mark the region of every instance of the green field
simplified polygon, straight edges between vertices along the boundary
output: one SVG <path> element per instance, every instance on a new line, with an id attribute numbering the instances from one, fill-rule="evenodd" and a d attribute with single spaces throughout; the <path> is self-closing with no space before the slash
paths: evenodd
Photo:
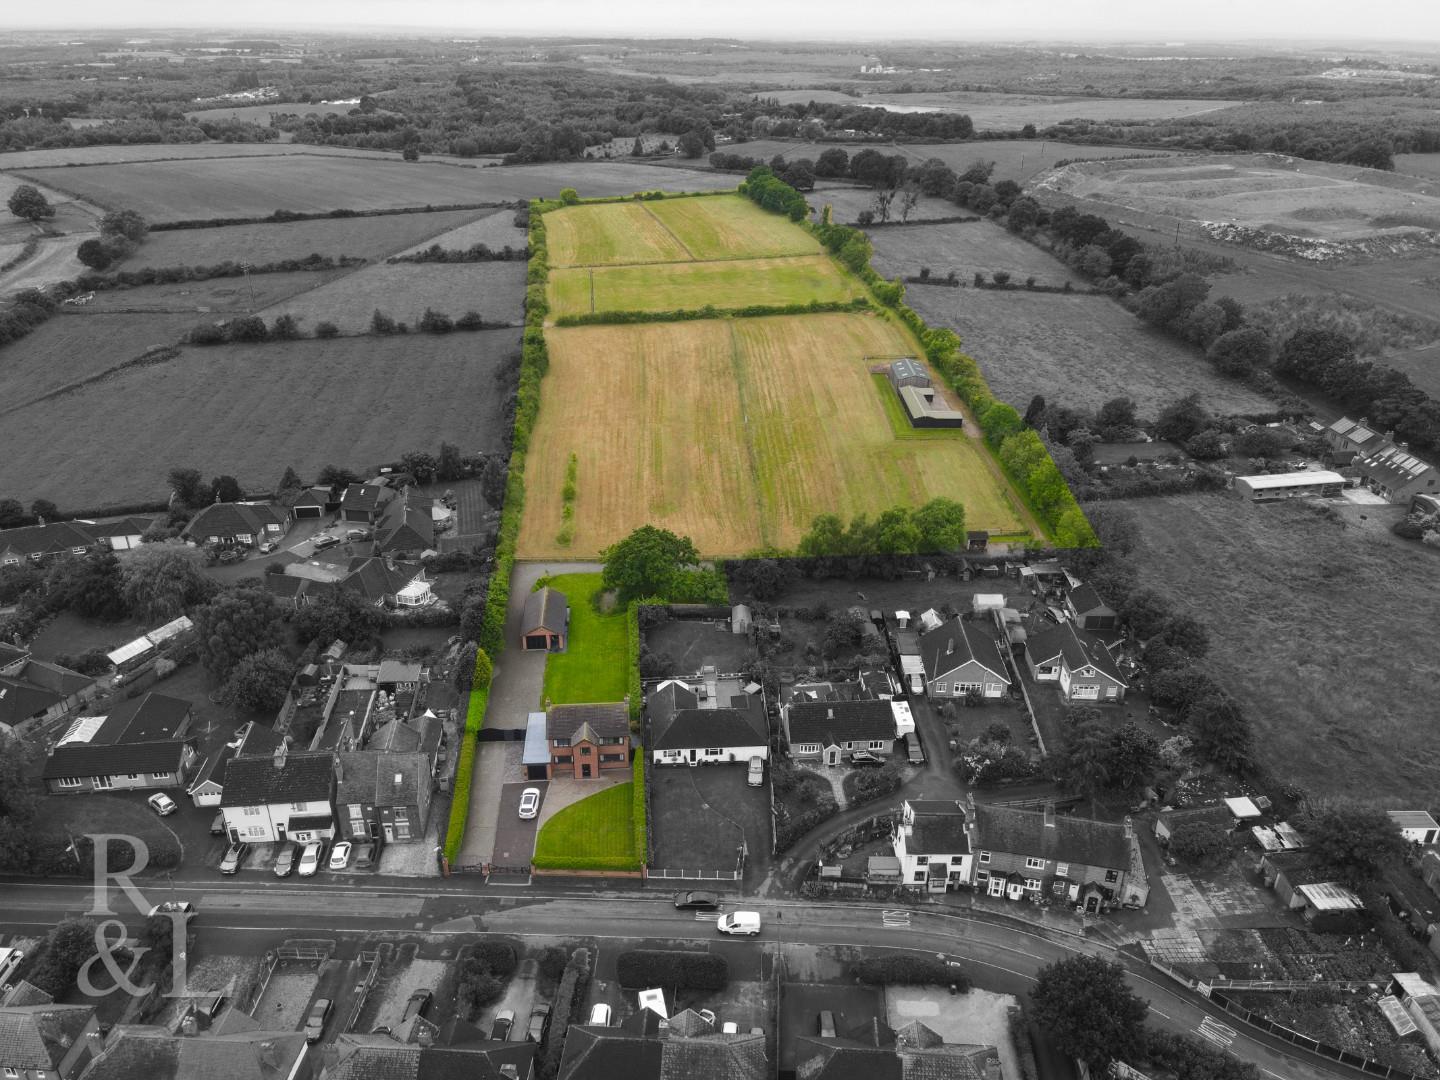
<path id="1" fill-rule="evenodd" d="M 699 308 L 707 304 L 734 309 L 751 305 L 845 301 L 865 294 L 863 286 L 824 255 L 764 259 L 562 269 L 551 271 L 549 289 L 552 315 L 571 315 L 611 311 L 664 311 Z"/>
<path id="2" fill-rule="evenodd" d="M 633 801 L 633 782 L 628 782 L 607 788 L 559 811 L 538 831 L 533 862 L 537 866 L 574 867 L 579 860 L 594 860 L 598 863 L 607 863 L 613 868 L 624 868 L 637 865 L 641 855 L 635 851 L 635 830 L 632 823 Z"/>
<path id="3" fill-rule="evenodd" d="M 549 579 L 548 584 L 566 595 L 571 611 L 571 622 L 566 652 L 547 654 L 541 706 L 547 701 L 554 704 L 572 704 L 621 701 L 627 690 L 626 652 L 626 619 L 623 608 L 602 616 L 593 604 L 602 591 L 600 573 L 562 575 Z"/>

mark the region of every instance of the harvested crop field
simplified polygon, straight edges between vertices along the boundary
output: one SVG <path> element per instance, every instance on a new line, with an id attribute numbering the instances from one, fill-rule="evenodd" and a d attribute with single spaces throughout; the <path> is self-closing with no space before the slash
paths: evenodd
<path id="1" fill-rule="evenodd" d="M 815 211 L 811 218 L 818 220 L 825 204 L 831 205 L 834 222 L 856 225 L 862 212 L 869 211 L 879 219 L 875 204 L 876 192 L 868 188 L 835 185 L 817 189 L 807 195 L 807 199 Z M 908 221 L 920 221 L 971 214 L 971 211 L 945 199 L 923 195 L 908 216 Z M 890 205 L 890 221 L 901 221 L 900 201 L 897 197 Z"/>
<path id="2" fill-rule="evenodd" d="M 1211 628 L 1211 646 L 1205 665 L 1241 701 L 1255 730 L 1258 755 L 1280 778 L 1297 782 L 1310 792 L 1377 798 L 1374 777 L 1386 778 L 1377 796 L 1391 806 L 1425 805 L 1433 796 L 1440 759 L 1430 728 L 1416 720 L 1416 703 L 1430 700 L 1440 672 L 1440 656 L 1432 649 L 1393 646 L 1429 640 L 1440 617 L 1435 550 L 1397 540 L 1378 524 L 1379 535 L 1324 519 L 1299 504 L 1256 505 L 1220 494 L 1133 501 L 1144 536 L 1129 559 L 1141 580 Z"/>
<path id="3" fill-rule="evenodd" d="M 527 466 L 527 501 L 519 548 L 524 557 L 590 556 L 647 522 L 691 536 L 704 555 L 738 554 L 765 545 L 793 546 L 819 513 L 875 513 L 897 504 L 917 505 L 938 494 L 958 499 L 966 505 L 970 526 L 1001 534 L 1022 531 L 1020 518 L 991 459 L 970 439 L 896 440 L 866 359 L 912 354 L 913 346 L 894 325 L 873 315 L 816 315 L 547 330 L 551 358 Z M 572 451 L 578 460 L 573 543 L 558 544 L 566 464 Z"/>
<path id="4" fill-rule="evenodd" d="M 1135 400 L 1142 416 L 1153 417 L 1160 407 L 1192 391 L 1199 392 L 1207 407 L 1218 412 L 1257 413 L 1274 408 L 1268 400 L 1239 383 L 1216 374 L 1199 353 L 1145 327 L 1115 302 L 1104 296 L 1031 293 L 1019 288 L 1003 291 L 911 285 L 906 300 L 930 325 L 952 327 L 961 337 L 963 350 L 974 357 L 996 396 L 1023 410 L 1037 392 L 1051 402 L 1093 410 L 1109 399 L 1126 395 Z"/>
<path id="5" fill-rule="evenodd" d="M 515 224 L 516 210 L 504 209 L 475 218 L 473 212 L 464 212 L 475 219 L 437 235 L 431 235 L 404 251 L 393 254 L 412 254 L 438 244 L 445 250 L 465 250 L 477 244 L 484 244 L 492 249 L 502 249 L 507 246 L 522 250 L 527 244 L 526 230 Z"/>
<path id="6" fill-rule="evenodd" d="M 0 488 L 27 502 L 41 496 L 69 506 L 97 507 L 163 498 L 166 470 L 177 465 L 194 466 L 205 475 L 232 474 L 248 489 L 271 486 L 288 465 L 311 477 L 327 463 L 367 470 L 414 442 L 436 446 L 442 439 L 474 450 L 496 450 L 508 445 L 509 432 L 503 423 L 505 398 L 512 391 L 519 330 L 496 330 L 443 336 L 421 335 L 186 349 L 172 362 L 127 370 L 91 387 L 12 412 L 4 417 L 4 453 L 0 455 Z"/>
<path id="7" fill-rule="evenodd" d="M 707 304 L 736 308 L 751 305 L 842 301 L 864 295 L 864 287 L 824 255 L 785 258 L 560 269 L 551 271 L 549 284 L 551 313 L 558 316 L 610 311 L 663 311 L 700 308 Z"/>
<path id="8" fill-rule="evenodd" d="M 984 273 L 988 279 L 995 271 L 1008 271 L 1017 285 L 1033 275 L 1041 286 L 1061 286 L 1068 281 L 1075 288 L 1088 288 L 1088 283 L 1071 272 L 1065 264 L 1034 245 L 1013 235 L 994 222 L 983 220 L 974 222 L 872 229 L 869 234 L 874 250 L 873 266 L 887 278 L 919 275 L 921 268 L 929 268 L 932 276 L 942 278 L 953 269 L 961 282 L 970 285 L 976 272 Z M 928 287 L 912 285 L 908 288 L 911 296 Z"/>
<path id="9" fill-rule="evenodd" d="M 749 200 L 738 195 L 659 201 L 644 204 L 669 232 L 676 237 L 692 259 L 762 258 L 816 253 L 820 251 L 819 242 L 778 215 L 765 211 Z"/>
<path id="10" fill-rule="evenodd" d="M 447 264 L 382 264 L 365 268 L 314 289 L 275 303 L 260 313 L 269 322 L 284 312 L 299 318 L 303 332 L 310 333 L 319 321 L 333 322 L 344 334 L 366 333 L 376 308 L 414 330 L 426 308 L 457 318 L 474 309 L 489 323 L 518 324 L 522 319 L 526 269 L 521 261 Z"/>
<path id="11" fill-rule="evenodd" d="M 335 257 L 345 256 L 378 259 L 397 254 L 411 247 L 424 247 L 453 230 L 494 214 L 483 209 L 428 213 L 383 215 L 363 218 L 328 219 L 283 223 L 263 223 L 210 228 L 153 231 L 135 253 L 125 260 L 119 269 L 132 269 L 149 266 L 212 265 L 226 260 L 260 265 L 290 259 L 302 259 L 313 253 Z M 513 218 L 513 211 L 501 211 L 507 219 Z"/>
<path id="12" fill-rule="evenodd" d="M 90 302 L 75 314 L 80 317 L 88 317 L 93 314 L 154 312 L 195 314 L 194 323 L 210 321 L 200 316 L 206 313 L 221 315 L 246 314 L 308 290 L 320 287 L 351 271 L 328 271 L 241 275 L 204 280 L 98 291 Z"/>
<path id="13" fill-rule="evenodd" d="M 668 231 L 642 202 L 613 205 L 605 204 L 578 206 L 546 215 L 546 238 L 553 266 L 606 265 L 671 262 L 692 258 L 676 237 Z"/>

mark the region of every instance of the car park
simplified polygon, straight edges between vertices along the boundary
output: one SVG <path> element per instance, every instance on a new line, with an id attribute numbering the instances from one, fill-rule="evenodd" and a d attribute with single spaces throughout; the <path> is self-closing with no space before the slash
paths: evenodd
<path id="1" fill-rule="evenodd" d="M 611 1021 L 611 1008 L 609 1004 L 603 1003 L 597 1003 L 591 1008 L 587 1024 L 595 1026 L 608 1026 Z"/>
<path id="2" fill-rule="evenodd" d="M 304 1030 L 307 1043 L 315 1043 L 323 1036 L 324 1028 L 329 1018 L 332 1008 L 332 1001 L 326 997 L 315 1000 L 307 1017 Z"/>
<path id="3" fill-rule="evenodd" d="M 525 1036 L 527 1041 L 538 1043 L 543 1042 L 548 1029 L 552 1007 L 547 1003 L 536 1003 L 530 1015 Z"/>
<path id="4" fill-rule="evenodd" d="M 433 1000 L 433 991 L 427 988 L 421 988 L 413 991 L 408 1000 L 401 1019 L 402 1024 L 406 1023 L 415 1018 L 425 1016 Z"/>
<path id="5" fill-rule="evenodd" d="M 237 841 L 230 844 L 223 857 L 220 866 L 220 873 L 228 875 L 232 875 L 237 873 L 249 852 L 249 847 L 247 843 Z"/>
<path id="6" fill-rule="evenodd" d="M 341 871 L 347 869 L 353 845 L 348 841 L 341 841 L 333 847 L 327 867 L 332 871 Z"/>
<path id="7" fill-rule="evenodd" d="M 226 832 L 226 824 L 223 810 L 217 812 L 210 824 L 210 834 L 213 836 L 223 836 Z"/>
<path id="8" fill-rule="evenodd" d="M 156 792 L 146 800 L 149 806 L 159 815 L 163 817 L 175 813 L 178 809 L 178 805 L 169 796 L 162 792 Z"/>
<path id="9" fill-rule="evenodd" d="M 761 921 L 759 913 L 752 911 L 737 911 L 720 916 L 717 921 L 717 929 L 722 933 L 734 936 L 755 936 L 760 933 Z"/>
<path id="10" fill-rule="evenodd" d="M 286 841 L 280 848 L 274 866 L 275 877 L 282 878 L 288 877 L 295 869 L 297 850 L 295 843 Z"/>
<path id="11" fill-rule="evenodd" d="M 324 854 L 324 844 L 315 840 L 306 844 L 302 850 L 298 864 L 297 872 L 299 877 L 307 877 L 312 876 L 316 873 Z"/>
<path id="12" fill-rule="evenodd" d="M 674 896 L 674 907 L 678 909 L 701 910 L 717 910 L 721 903 L 720 895 L 714 892 L 694 890 L 677 892 Z"/>
<path id="13" fill-rule="evenodd" d="M 490 1034 L 491 1041 L 504 1041 L 508 1039 L 514 1024 L 515 1014 L 513 1010 L 505 1009 L 497 1013 L 493 1022 Z"/>
<path id="14" fill-rule="evenodd" d="M 531 787 L 523 790 L 521 796 L 519 806 L 519 817 L 525 821 L 537 817 L 541 794 L 539 789 Z"/>

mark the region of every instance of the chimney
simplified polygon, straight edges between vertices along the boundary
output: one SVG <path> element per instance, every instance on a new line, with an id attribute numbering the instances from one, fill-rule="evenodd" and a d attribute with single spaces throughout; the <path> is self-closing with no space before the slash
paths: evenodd
<path id="1" fill-rule="evenodd" d="M 414 1034 L 415 1040 L 422 1048 L 434 1045 L 434 1032 L 428 1024 L 423 1022 L 417 1026 Z"/>
<path id="2" fill-rule="evenodd" d="M 1051 829 L 1055 828 L 1055 806 L 1053 802 L 1047 801 L 1044 805 L 1044 826 Z"/>
<path id="3" fill-rule="evenodd" d="M 1124 835 L 1127 840 L 1134 840 L 1133 820 L 1131 816 L 1127 814 L 1124 820 Z"/>
<path id="4" fill-rule="evenodd" d="M 949 656 L 954 653 L 954 639 L 952 638 L 947 639 L 946 655 Z"/>
<path id="5" fill-rule="evenodd" d="M 285 736 L 280 743 L 275 749 L 273 756 L 273 764 L 275 768 L 279 769 L 285 766 L 288 751 L 289 736 Z"/>
<path id="6" fill-rule="evenodd" d="M 344 771 L 343 764 L 337 754 L 334 759 L 334 770 L 337 783 L 343 783 L 344 777 Z"/>

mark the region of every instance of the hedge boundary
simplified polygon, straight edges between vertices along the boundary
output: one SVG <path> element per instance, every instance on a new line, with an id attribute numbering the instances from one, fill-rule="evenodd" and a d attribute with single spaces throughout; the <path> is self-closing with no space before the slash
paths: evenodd
<path id="1" fill-rule="evenodd" d="M 260 224 L 276 224 L 302 221 L 431 213 L 466 210 L 501 209 L 515 206 L 519 199 L 506 201 L 416 206 L 362 210 L 340 208 L 327 211 L 301 212 L 278 209 L 269 215 L 226 218 L 188 219 L 150 224 L 150 232 Z"/>
<path id="2" fill-rule="evenodd" d="M 635 755 L 632 762 L 632 819 L 633 841 L 640 869 L 647 865 L 649 856 L 648 839 L 645 756 L 645 751 L 643 746 L 635 749 Z"/>
<path id="3" fill-rule="evenodd" d="M 459 853 L 468 819 L 470 792 L 479 733 L 482 729 L 488 704 L 489 680 L 482 687 L 472 686 L 468 694 L 464 732 L 451 791 L 452 796 L 449 818 L 443 852 L 448 863 L 452 863 Z M 479 667 L 478 653 L 475 667 Z"/>
<path id="4" fill-rule="evenodd" d="M 621 986 L 628 989 L 654 987 L 677 989 L 721 990 L 727 985 L 729 977 L 728 964 L 724 957 L 714 953 L 673 950 L 656 950 L 636 949 L 621 953 L 616 959 L 616 979 Z"/>
<path id="5" fill-rule="evenodd" d="M 785 315 L 863 311 L 871 310 L 872 305 L 868 297 L 858 297 L 848 301 L 815 301 L 782 305 L 750 305 L 738 308 L 720 308 L 710 305 L 696 309 L 677 309 L 665 311 L 607 311 L 558 316 L 553 322 L 556 327 L 566 327 L 596 325 L 621 325 L 664 322 L 676 322 L 726 318 L 746 318 Z"/>

